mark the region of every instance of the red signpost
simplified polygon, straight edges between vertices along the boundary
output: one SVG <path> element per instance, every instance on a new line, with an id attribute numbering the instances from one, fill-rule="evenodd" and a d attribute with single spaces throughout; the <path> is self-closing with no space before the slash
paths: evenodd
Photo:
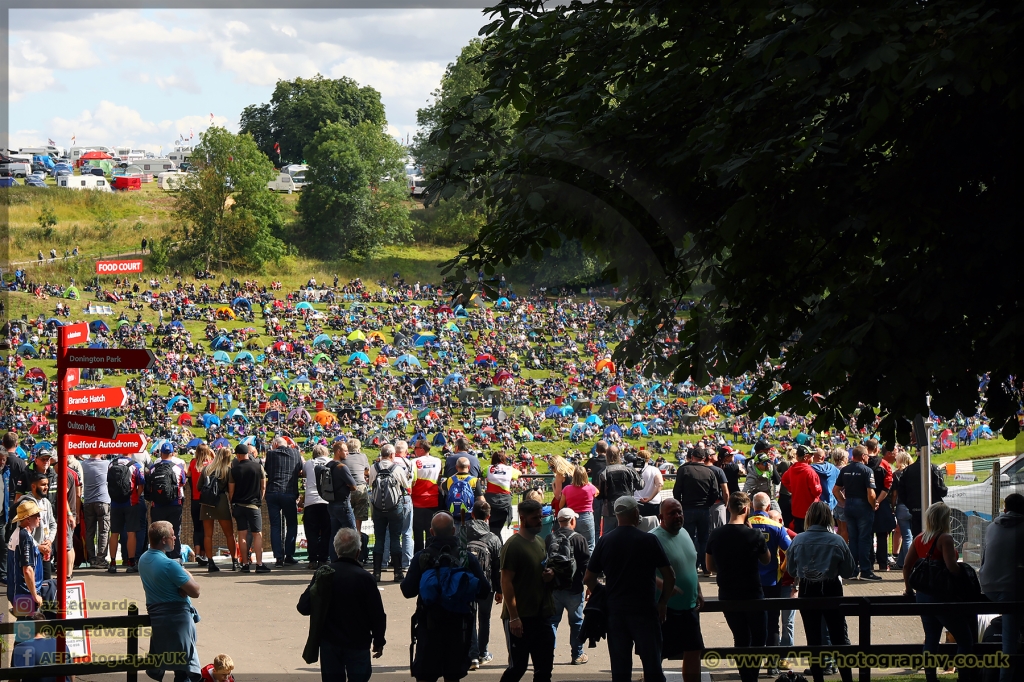
<path id="1" fill-rule="evenodd" d="M 121 407 L 127 402 L 127 391 L 123 388 L 94 389 L 71 391 L 80 381 L 80 368 L 134 370 L 151 369 L 155 363 L 155 355 L 149 350 L 127 349 L 77 349 L 72 346 L 89 342 L 89 329 L 86 322 L 63 326 L 58 340 L 57 364 L 58 410 L 57 461 L 58 475 L 57 510 L 58 523 L 67 529 L 69 512 L 67 498 L 68 456 L 72 454 L 109 455 L 133 454 L 144 450 L 148 442 L 143 434 L 118 434 L 117 422 L 111 419 L 72 414 L 68 412 Z M 59 617 L 64 618 L 67 612 L 67 547 L 62 545 L 53 553 L 57 568 L 57 592 Z M 59 636 L 56 650 L 64 651 L 64 637 Z M 139 270 L 119 270 L 116 272 L 141 272 L 141 260 Z M 70 540 L 71 532 L 63 536 Z"/>

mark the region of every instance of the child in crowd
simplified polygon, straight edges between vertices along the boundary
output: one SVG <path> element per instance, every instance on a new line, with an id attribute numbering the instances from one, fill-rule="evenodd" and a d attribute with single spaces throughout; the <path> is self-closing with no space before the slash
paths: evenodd
<path id="1" fill-rule="evenodd" d="M 232 673 L 234 666 L 232 659 L 226 654 L 219 654 L 214 659 L 213 663 L 206 665 L 201 672 L 203 682 L 235 682 Z"/>

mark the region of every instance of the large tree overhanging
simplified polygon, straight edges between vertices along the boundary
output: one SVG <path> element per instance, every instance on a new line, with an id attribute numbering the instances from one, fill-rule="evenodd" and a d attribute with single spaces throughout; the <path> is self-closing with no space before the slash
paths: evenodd
<path id="1" fill-rule="evenodd" d="M 1005 387 L 1012 376 L 1020 387 L 1024 314 L 1016 265 L 1024 239 L 1018 203 L 1022 134 L 1021 3 L 899 0 L 842 4 L 760 0 L 701 2 L 595 0 L 548 8 L 534 0 L 508 0 L 491 9 L 496 20 L 482 29 L 485 87 L 448 111 L 431 138 L 448 152 L 438 179 L 442 196 L 469 189 L 488 199 L 494 219 L 450 265 L 457 277 L 575 238 L 611 263 L 608 274 L 621 278 L 633 303 L 618 312 L 640 318 L 633 337 L 617 349 L 620 359 L 680 377 L 744 373 L 785 350 L 783 368 L 767 372 L 748 405 L 754 412 L 793 408 L 818 413 L 817 428 L 839 424 L 862 404 L 881 407 L 886 438 L 909 435 L 904 419 L 922 411 L 927 392 L 937 413 L 975 412 L 979 375 L 992 372 L 985 411 L 1008 438 L 1017 434 L 1018 395 Z M 678 302 L 699 284 L 704 292 L 677 345 L 664 341 Z M 481 112 L 511 105 L 521 113 L 510 130 L 486 129 Z M 774 381 L 790 383 L 792 390 L 773 394 Z M 805 391 L 825 394 L 818 403 L 808 403 Z"/>

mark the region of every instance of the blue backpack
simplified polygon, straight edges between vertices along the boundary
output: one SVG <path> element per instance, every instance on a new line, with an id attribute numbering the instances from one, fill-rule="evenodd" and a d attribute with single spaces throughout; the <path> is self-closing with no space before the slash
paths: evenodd
<path id="1" fill-rule="evenodd" d="M 468 554 L 459 547 L 449 547 L 432 545 L 420 554 L 420 564 L 423 571 L 419 585 L 419 596 L 425 604 L 439 606 L 448 612 L 468 614 L 475 604 L 479 589 L 479 580 L 468 568 Z"/>
<path id="2" fill-rule="evenodd" d="M 457 520 L 462 511 L 469 512 L 473 508 L 475 501 L 475 495 L 472 487 L 469 483 L 469 478 L 461 479 L 454 475 L 450 478 L 445 503 L 446 508 Z"/>

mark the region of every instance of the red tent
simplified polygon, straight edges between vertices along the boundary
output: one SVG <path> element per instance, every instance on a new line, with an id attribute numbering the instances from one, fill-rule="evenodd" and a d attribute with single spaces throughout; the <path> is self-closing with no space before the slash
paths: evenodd
<path id="1" fill-rule="evenodd" d="M 109 160 L 114 158 L 110 155 L 101 151 L 90 151 L 80 156 L 80 160 Z"/>

